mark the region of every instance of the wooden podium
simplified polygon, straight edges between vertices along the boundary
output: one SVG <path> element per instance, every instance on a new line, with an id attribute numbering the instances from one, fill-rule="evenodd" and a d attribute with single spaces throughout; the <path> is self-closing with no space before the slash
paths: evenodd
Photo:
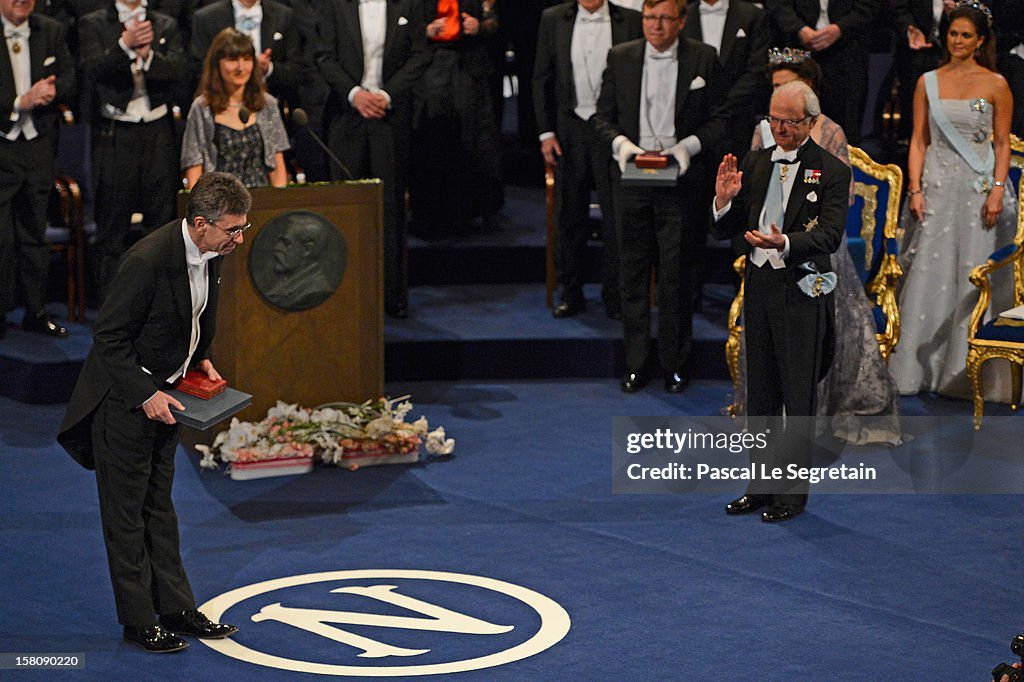
<path id="1" fill-rule="evenodd" d="M 211 350 L 212 361 L 230 385 L 253 395 L 253 404 L 237 415 L 240 420 L 259 421 L 278 400 L 310 407 L 337 401 L 360 402 L 383 395 L 384 373 L 383 330 L 382 184 L 378 181 L 355 182 L 252 188 L 253 207 L 248 216 L 253 226 L 245 235 L 245 242 L 223 260 L 216 335 Z M 307 210 L 323 215 L 339 231 L 347 247 L 347 265 L 339 286 L 327 300 L 311 309 L 294 312 L 283 310 L 267 302 L 256 288 L 249 270 L 251 246 L 265 224 L 280 215 L 293 210 Z M 187 196 L 183 192 L 179 204 L 182 216 Z"/>

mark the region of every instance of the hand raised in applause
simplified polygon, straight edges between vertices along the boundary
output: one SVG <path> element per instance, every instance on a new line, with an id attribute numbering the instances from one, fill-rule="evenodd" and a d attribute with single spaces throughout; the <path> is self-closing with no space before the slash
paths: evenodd
<path id="1" fill-rule="evenodd" d="M 462 24 L 462 31 L 465 36 L 474 36 L 478 34 L 480 30 L 480 24 L 479 20 L 466 12 L 462 12 L 461 16 Z"/>
<path id="2" fill-rule="evenodd" d="M 272 64 L 271 53 L 271 48 L 267 48 L 257 56 L 257 65 L 262 75 L 266 76 L 270 70 Z"/>
<path id="3" fill-rule="evenodd" d="M 55 83 L 56 79 L 56 75 L 50 75 L 35 82 L 27 92 L 19 98 L 19 108 L 27 111 L 41 106 L 45 106 L 51 103 L 55 97 L 56 93 Z"/>
<path id="4" fill-rule="evenodd" d="M 125 28 L 121 35 L 121 38 L 125 45 L 143 59 L 148 58 L 149 53 L 154 36 L 152 24 L 150 21 L 139 21 L 136 19 L 131 19 L 125 24 Z"/>
<path id="5" fill-rule="evenodd" d="M 772 222 L 770 234 L 763 234 L 759 231 L 749 230 L 744 234 L 746 241 L 753 247 L 765 249 L 769 249 L 784 250 L 786 241 L 781 232 L 776 224 Z"/>
<path id="6" fill-rule="evenodd" d="M 737 158 L 731 154 L 727 154 L 723 158 L 718 168 L 715 187 L 715 210 L 721 210 L 735 198 L 742 186 L 743 171 L 738 170 Z"/>
<path id="7" fill-rule="evenodd" d="M 928 41 L 924 33 L 918 28 L 916 26 L 910 25 L 907 29 L 908 46 L 912 50 L 918 50 L 930 48 L 934 45 L 929 41 Z"/>

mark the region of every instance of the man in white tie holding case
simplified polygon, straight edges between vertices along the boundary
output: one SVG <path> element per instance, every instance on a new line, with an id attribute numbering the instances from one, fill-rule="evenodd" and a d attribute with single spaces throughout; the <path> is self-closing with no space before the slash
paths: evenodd
<path id="1" fill-rule="evenodd" d="M 692 276 L 694 247 L 706 209 L 699 200 L 704 160 L 712 157 L 724 133 L 719 111 L 724 98 L 720 68 L 714 47 L 679 36 L 685 24 L 685 0 L 645 0 L 642 12 L 643 39 L 623 43 L 610 49 L 594 119 L 598 137 L 611 147 L 614 161 L 611 165 L 617 227 L 620 235 L 620 293 L 626 354 L 626 373 L 620 384 L 624 392 L 636 392 L 648 382 L 650 342 L 649 274 L 657 266 L 658 328 L 659 357 L 666 391 L 680 393 L 687 383 L 686 366 L 692 339 Z M 619 178 L 633 158 L 644 151 L 660 152 L 675 159 L 680 177 L 675 187 L 623 186 Z"/>

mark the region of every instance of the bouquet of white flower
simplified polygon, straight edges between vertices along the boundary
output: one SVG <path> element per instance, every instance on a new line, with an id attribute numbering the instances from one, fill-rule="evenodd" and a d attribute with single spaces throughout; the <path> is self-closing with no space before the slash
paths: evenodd
<path id="1" fill-rule="evenodd" d="M 276 461 L 293 462 L 308 458 L 310 464 L 317 455 L 326 463 L 344 466 L 353 470 L 367 465 L 418 461 L 421 443 L 431 455 L 448 455 L 454 451 L 454 440 L 446 437 L 443 426 L 431 431 L 424 416 L 409 424 L 404 420 L 413 407 L 406 396 L 394 399 L 380 398 L 359 404 L 347 403 L 330 403 L 311 409 L 281 402 L 269 410 L 265 419 L 258 423 L 246 422 L 232 419 L 229 429 L 218 434 L 212 446 L 195 446 L 202 454 L 201 467 L 217 468 L 219 459 L 236 467 Z"/>

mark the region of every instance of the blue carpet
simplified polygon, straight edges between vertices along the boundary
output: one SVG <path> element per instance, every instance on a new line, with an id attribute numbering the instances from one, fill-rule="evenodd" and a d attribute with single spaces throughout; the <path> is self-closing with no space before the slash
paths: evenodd
<path id="1" fill-rule="evenodd" d="M 1019 546 L 1024 527 L 1024 503 L 1019 496 L 820 495 L 798 520 L 778 526 L 723 515 L 719 496 L 611 495 L 610 474 L 611 418 L 626 415 L 714 414 L 728 399 L 728 384 L 698 381 L 685 393 L 672 397 L 655 387 L 624 397 L 613 380 L 549 382 L 392 384 L 389 394 L 413 393 L 416 410 L 457 438 L 456 456 L 410 465 L 347 471 L 320 467 L 310 475 L 245 482 L 198 469 L 194 459 L 179 451 L 175 496 L 183 537 L 184 559 L 200 602 L 233 589 L 283 576 L 362 569 L 446 571 L 500 580 L 534 590 L 562 605 L 573 623 L 564 639 L 536 656 L 456 677 L 469 680 L 715 680 L 744 676 L 770 680 L 984 680 L 995 663 L 1009 658 L 1008 639 L 1023 627 L 1018 614 L 1024 596 Z M 106 569 L 93 479 L 52 443 L 62 406 L 28 406 L 0 398 L 0 475 L 4 493 L 0 502 L 0 652 L 74 652 L 84 654 L 86 666 L 73 679 L 269 680 L 322 677 L 276 670 L 236 660 L 198 643 L 178 656 L 151 656 L 120 642 Z M 494 642 L 515 646 L 537 625 L 538 616 L 520 602 L 461 586 L 394 579 L 401 592 L 515 629 L 492 639 L 467 634 L 423 633 L 358 625 L 345 629 L 399 646 L 431 648 L 429 653 L 399 661 L 404 666 L 483 655 Z M 258 604 L 242 601 L 224 614 L 242 628 L 235 640 L 260 651 L 338 665 L 395 666 L 393 659 L 358 659 L 358 650 L 280 623 L 251 621 Z M 965 414 L 969 403 L 925 398 L 902 401 L 905 414 Z M 322 595 L 310 585 L 269 600 L 324 609 Z M 16 679 L 65 679 L 71 675 L 42 670 Z M 331 609 L 353 607 L 354 597 L 331 595 Z M 382 604 L 378 612 L 397 616 L 402 610 Z"/>

